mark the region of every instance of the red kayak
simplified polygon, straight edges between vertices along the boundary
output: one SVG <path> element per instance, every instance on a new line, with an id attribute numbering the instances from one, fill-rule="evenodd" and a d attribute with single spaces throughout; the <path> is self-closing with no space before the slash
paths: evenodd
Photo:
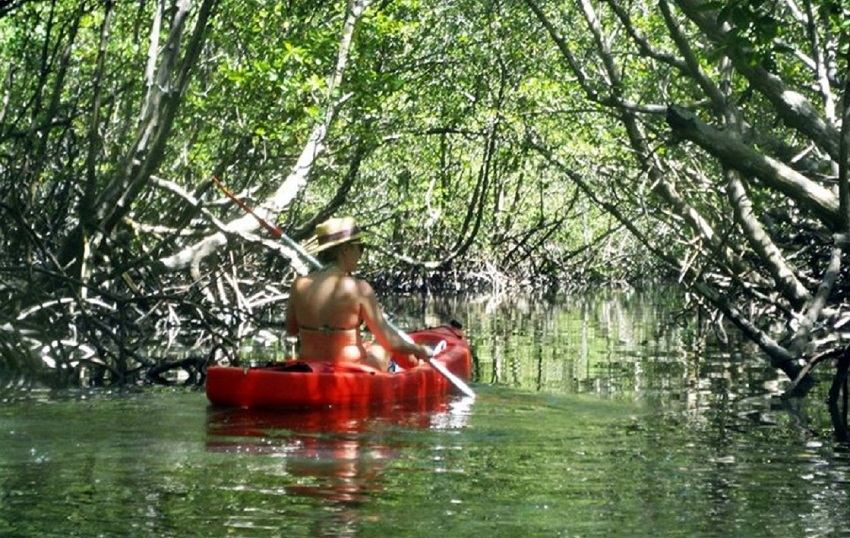
<path id="1" fill-rule="evenodd" d="M 385 372 L 358 363 L 335 363 L 328 360 L 304 360 L 257 368 L 213 366 L 207 369 L 206 392 L 209 401 L 216 405 L 250 408 L 315 408 L 333 406 L 384 406 L 413 401 L 422 401 L 448 394 L 452 389 L 451 383 L 431 366 L 425 363 L 393 373 Z M 451 372 L 462 379 L 470 378 L 472 362 L 468 343 L 459 328 L 446 325 L 412 332 L 410 336 L 418 343 L 434 347 L 442 341 L 446 342 L 445 349 L 432 359 L 441 363 Z M 405 358 L 395 357 L 396 362 L 404 366 Z"/>

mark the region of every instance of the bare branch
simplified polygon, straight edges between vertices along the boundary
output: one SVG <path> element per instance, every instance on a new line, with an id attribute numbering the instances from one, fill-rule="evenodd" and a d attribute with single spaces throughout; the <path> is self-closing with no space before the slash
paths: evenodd
<path id="1" fill-rule="evenodd" d="M 782 163 L 762 154 L 743 142 L 731 132 L 719 130 L 701 121 L 694 113 L 673 105 L 668 108 L 667 122 L 677 135 L 695 143 L 723 162 L 724 165 L 737 170 L 748 176 L 758 178 L 762 183 L 783 193 L 810 210 L 830 228 L 837 229 L 841 225 L 837 198 L 832 192 L 809 179 L 795 170 Z"/>
<path id="2" fill-rule="evenodd" d="M 793 269 L 789 266 L 782 254 L 773 242 L 754 213 L 743 182 L 736 171 L 727 169 L 725 173 L 727 180 L 727 195 L 737 221 L 749 243 L 787 299 L 797 307 L 801 307 L 810 298 L 810 294 L 796 276 Z"/>

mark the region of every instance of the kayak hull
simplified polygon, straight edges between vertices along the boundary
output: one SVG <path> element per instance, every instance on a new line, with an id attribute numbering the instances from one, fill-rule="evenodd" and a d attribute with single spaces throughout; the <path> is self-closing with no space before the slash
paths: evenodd
<path id="1" fill-rule="evenodd" d="M 208 399 L 213 405 L 247 408 L 316 408 L 336 406 L 353 407 L 386 406 L 404 402 L 421 401 L 442 396 L 451 392 L 453 386 L 438 372 L 427 363 L 395 373 L 384 372 L 358 363 L 334 363 L 327 360 L 302 360 L 267 367 L 249 368 L 230 366 L 215 366 L 208 368 L 205 388 Z M 461 379 L 470 378 L 472 363 L 468 344 L 461 331 L 449 325 L 411 332 L 411 336 L 417 343 L 434 346 L 442 340 L 446 341 L 446 349 L 433 359 L 440 362 Z"/>

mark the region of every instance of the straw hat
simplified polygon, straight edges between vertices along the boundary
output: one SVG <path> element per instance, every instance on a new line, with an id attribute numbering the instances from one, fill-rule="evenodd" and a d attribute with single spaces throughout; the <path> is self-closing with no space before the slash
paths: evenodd
<path id="1" fill-rule="evenodd" d="M 335 246 L 348 242 L 357 241 L 361 239 L 362 235 L 362 231 L 356 224 L 354 218 L 350 217 L 342 217 L 338 218 L 331 218 L 317 225 L 315 229 L 314 235 L 307 243 L 307 248 L 313 255 Z"/>

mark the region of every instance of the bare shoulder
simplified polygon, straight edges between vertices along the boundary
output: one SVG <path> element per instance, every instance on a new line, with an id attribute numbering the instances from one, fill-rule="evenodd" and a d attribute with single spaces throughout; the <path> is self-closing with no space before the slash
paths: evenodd
<path id="1" fill-rule="evenodd" d="M 373 288 L 367 281 L 360 279 L 355 279 L 358 293 L 360 295 L 363 297 L 374 297 L 375 293 Z"/>
<path id="2" fill-rule="evenodd" d="M 309 275 L 298 275 L 294 280 L 292 284 L 292 288 L 298 290 L 302 289 L 306 286 L 309 285 L 310 279 Z"/>

